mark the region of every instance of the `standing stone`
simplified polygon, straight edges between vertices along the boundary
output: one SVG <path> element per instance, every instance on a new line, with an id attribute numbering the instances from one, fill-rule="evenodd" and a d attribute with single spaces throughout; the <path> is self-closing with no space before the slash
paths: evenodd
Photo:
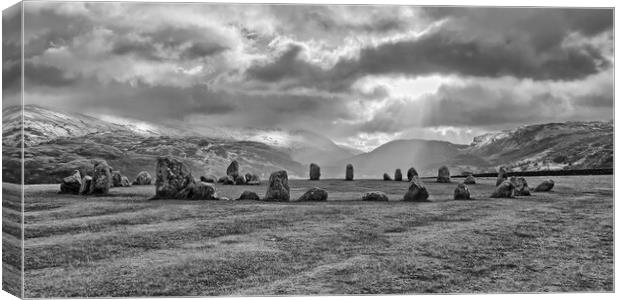
<path id="1" fill-rule="evenodd" d="M 514 193 L 515 187 L 510 181 L 507 180 L 498 185 L 495 190 L 491 196 L 491 198 L 512 198 L 514 197 Z"/>
<path id="2" fill-rule="evenodd" d="M 245 190 L 247 191 L 244 191 L 237 200 L 260 200 L 259 196 L 254 192 Z"/>
<path id="3" fill-rule="evenodd" d="M 404 201 L 419 202 L 431 202 L 428 200 L 429 194 L 426 188 L 423 183 L 418 176 L 413 176 L 410 182 L 409 190 L 404 194 Z"/>
<path id="4" fill-rule="evenodd" d="M 313 187 L 303 194 L 297 201 L 327 201 L 328 195 L 327 190 L 316 187 Z"/>
<path id="5" fill-rule="evenodd" d="M 250 173 L 246 173 L 244 177 L 245 177 L 246 182 L 252 181 L 252 174 Z"/>
<path id="6" fill-rule="evenodd" d="M 245 176 L 240 176 L 236 177 L 234 181 L 235 181 L 235 185 L 245 185 L 246 183 Z"/>
<path id="7" fill-rule="evenodd" d="M 350 181 L 354 179 L 354 170 L 352 164 L 348 164 L 347 163 L 346 168 L 345 180 Z"/>
<path id="8" fill-rule="evenodd" d="M 382 192 L 378 191 L 371 191 L 363 194 L 362 199 L 362 201 L 389 201 L 389 200 L 386 194 Z"/>
<path id="9" fill-rule="evenodd" d="M 402 181 L 402 174 L 401 169 L 397 169 L 395 170 L 394 179 L 396 181 Z"/>
<path id="10" fill-rule="evenodd" d="M 508 179 L 507 170 L 504 166 L 500 166 L 498 172 L 498 176 L 496 182 L 496 186 L 498 186 L 506 180 Z"/>
<path id="11" fill-rule="evenodd" d="M 268 188 L 264 200 L 267 201 L 275 201 L 286 202 L 290 200 L 290 189 L 288 183 L 288 176 L 286 170 L 283 170 L 274 172 L 270 175 Z"/>
<path id="12" fill-rule="evenodd" d="M 419 176 L 419 175 L 415 168 L 412 167 L 408 169 L 407 174 L 408 181 L 410 181 L 412 180 L 414 176 Z"/>
<path id="13" fill-rule="evenodd" d="M 472 184 L 476 184 L 476 182 L 474 176 L 470 174 L 470 176 L 469 174 L 465 180 L 464 179 L 464 184 L 468 184 L 468 185 Z"/>
<path id="14" fill-rule="evenodd" d="M 449 170 L 447 166 L 441 166 L 438 171 L 437 182 L 440 183 L 449 183 L 450 181 L 450 174 Z"/>
<path id="15" fill-rule="evenodd" d="M 112 174 L 112 186 L 114 187 L 118 187 L 122 186 L 121 181 L 122 177 L 120 171 L 113 171 Z"/>
<path id="16" fill-rule="evenodd" d="M 150 174 L 146 171 L 141 171 L 137 176 L 133 184 L 136 185 L 148 185 L 152 184 L 152 178 Z"/>
<path id="17" fill-rule="evenodd" d="M 174 158 L 168 157 L 161 157 L 157 159 L 156 175 L 156 179 L 155 183 L 156 187 L 156 193 L 155 198 L 162 199 L 183 199 L 184 195 L 180 192 L 182 191 L 195 182 L 193 177 L 188 167 L 180 161 Z"/>
<path id="18" fill-rule="evenodd" d="M 186 187 L 177 194 L 177 199 L 200 200 L 219 200 L 216 194 L 214 185 L 210 183 L 200 181 L 198 182 L 193 182 L 189 183 Z"/>
<path id="19" fill-rule="evenodd" d="M 239 165 L 237 161 L 235 160 L 234 159 L 228 167 L 226 172 L 227 176 L 229 176 L 233 178 L 234 181 L 239 175 Z"/>
<path id="20" fill-rule="evenodd" d="M 384 173 L 383 176 L 383 180 L 386 181 L 390 181 L 393 179 L 388 175 L 390 174 Z"/>
<path id="21" fill-rule="evenodd" d="M 129 187 L 131 186 L 131 182 L 129 180 L 126 176 L 122 176 L 121 178 L 120 185 L 122 187 Z"/>
<path id="22" fill-rule="evenodd" d="M 540 184 L 533 190 L 536 192 L 546 192 L 551 191 L 554 186 L 554 181 L 550 179 L 544 181 Z"/>
<path id="23" fill-rule="evenodd" d="M 454 192 L 454 200 L 470 200 L 470 193 L 467 186 L 463 183 L 459 183 L 455 189 Z"/>
<path id="24" fill-rule="evenodd" d="M 112 181 L 110 169 L 112 169 L 108 165 L 106 161 L 102 160 L 94 162 L 94 168 L 89 194 L 108 194 Z"/>
<path id="25" fill-rule="evenodd" d="M 518 178 L 514 176 L 510 178 L 510 182 L 515 186 L 515 191 L 514 195 L 517 196 L 529 196 L 531 195 L 528 184 L 524 177 L 518 177 Z"/>
<path id="26" fill-rule="evenodd" d="M 60 186 L 60 192 L 58 193 L 67 194 L 79 194 L 83 181 L 79 170 L 75 170 L 73 174 L 70 176 L 63 178 L 63 181 Z"/>
<path id="27" fill-rule="evenodd" d="M 310 164 L 309 172 L 309 176 L 310 180 L 320 180 L 321 172 L 320 173 L 320 168 L 317 164 L 313 163 Z"/>
<path id="28" fill-rule="evenodd" d="M 91 184 L 92 182 L 92 177 L 87 175 L 82 178 L 82 184 L 79 191 L 79 194 L 85 194 L 89 193 Z"/>
<path id="29" fill-rule="evenodd" d="M 245 183 L 248 185 L 260 185 L 261 183 L 260 177 L 256 174 L 249 174 L 251 175 L 250 180 L 249 180 Z M 246 173 L 246 177 L 247 179 L 247 175 Z"/>

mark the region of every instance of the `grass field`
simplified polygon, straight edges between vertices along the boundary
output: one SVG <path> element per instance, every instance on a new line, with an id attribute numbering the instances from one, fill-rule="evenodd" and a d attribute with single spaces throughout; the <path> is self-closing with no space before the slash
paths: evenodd
<path id="1" fill-rule="evenodd" d="M 321 180 L 317 182 L 290 180 L 292 198 L 296 199 L 310 186 L 319 186 L 328 189 L 330 202 L 270 203 L 255 201 L 183 201 L 167 200 L 147 201 L 154 193 L 154 186 L 114 188 L 107 197 L 92 197 L 57 195 L 58 185 L 34 185 L 26 187 L 25 210 L 25 297 L 84 297 L 166 295 L 266 295 L 500 292 L 613 291 L 613 181 L 612 176 L 552 177 L 557 182 L 553 192 L 512 199 L 488 199 L 494 187 L 495 178 L 478 178 L 479 185 L 470 186 L 472 196 L 479 200 L 451 201 L 455 184 L 438 184 L 425 179 L 433 203 L 406 203 L 400 201 L 408 186 L 407 182 Z M 236 199 L 243 190 L 252 190 L 263 196 L 267 186 L 217 186 L 218 195 Z M 391 201 L 386 203 L 356 201 L 368 190 L 380 190 L 387 193 Z M 530 186 L 534 186 L 545 178 L 529 177 Z M 6 209 L 15 204 L 3 203 Z"/>

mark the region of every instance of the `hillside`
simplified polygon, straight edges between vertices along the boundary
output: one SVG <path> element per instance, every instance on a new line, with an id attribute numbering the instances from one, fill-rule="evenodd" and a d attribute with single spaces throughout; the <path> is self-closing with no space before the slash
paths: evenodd
<path id="1" fill-rule="evenodd" d="M 243 172 L 259 173 L 264 179 L 276 169 L 287 169 L 291 178 L 306 178 L 309 162 L 318 162 L 322 168 L 323 178 L 342 178 L 345 164 L 354 164 L 356 178 L 379 178 L 385 172 L 392 174 L 397 167 L 405 171 L 413 165 L 422 176 L 434 176 L 441 165 L 448 165 L 453 175 L 468 171 L 476 173 L 493 172 L 501 164 L 515 171 L 605 168 L 613 168 L 613 122 L 573 122 L 530 125 L 511 130 L 486 134 L 475 138 L 471 145 L 458 145 L 443 141 L 433 141 L 416 139 L 391 141 L 365 154 L 336 144 L 324 136 L 306 130 L 297 130 L 205 127 L 199 132 L 192 129 L 107 117 L 97 118 L 81 114 L 60 112 L 37 106 L 24 106 L 24 115 L 26 183 L 44 183 L 57 182 L 76 168 L 85 167 L 92 158 L 104 158 L 115 168 L 132 177 L 142 170 L 154 172 L 156 156 L 171 155 L 186 161 L 197 176 L 209 173 L 222 176 L 227 165 L 235 158 L 240 162 Z M 19 179 L 20 155 L 21 110 L 17 106 L 3 109 L 3 181 L 15 182 Z"/>
<path id="2" fill-rule="evenodd" d="M 396 168 L 400 168 L 405 172 L 410 166 L 414 166 L 422 176 L 435 176 L 438 168 L 446 164 L 455 175 L 467 171 L 477 173 L 494 172 L 501 164 L 514 171 L 528 171 L 574 169 L 613 168 L 613 121 L 606 122 L 574 122 L 542 124 L 523 126 L 516 129 L 486 134 L 475 138 L 471 145 L 460 145 L 439 141 L 417 140 L 395 140 L 382 145 L 370 152 L 357 155 L 328 166 L 328 175 L 342 176 L 344 165 L 350 162 L 354 165 L 357 177 L 379 178 L 384 172 L 392 175 Z"/>
<path id="3" fill-rule="evenodd" d="M 289 153 L 260 142 L 231 140 L 219 138 L 188 136 L 169 136 L 163 134 L 175 131 L 165 131 L 153 126 L 148 127 L 157 129 L 147 131 L 128 125 L 119 125 L 88 116 L 77 114 L 61 113 L 35 106 L 26 106 L 24 113 L 24 126 L 26 145 L 24 151 L 25 183 L 49 183 L 58 182 L 74 170 L 87 168 L 93 158 L 102 158 L 107 160 L 111 166 L 132 178 L 143 169 L 153 173 L 155 169 L 155 158 L 162 155 L 170 155 L 181 159 L 189 165 L 196 177 L 205 174 L 224 175 L 226 167 L 234 159 L 239 161 L 243 173 L 247 172 L 256 173 L 265 179 L 274 170 L 287 169 L 291 177 L 301 177 L 304 173 L 304 166 L 292 159 Z M 9 108 L 3 110 L 3 181 L 12 182 L 19 182 L 20 155 L 19 140 L 20 123 L 19 109 Z"/>

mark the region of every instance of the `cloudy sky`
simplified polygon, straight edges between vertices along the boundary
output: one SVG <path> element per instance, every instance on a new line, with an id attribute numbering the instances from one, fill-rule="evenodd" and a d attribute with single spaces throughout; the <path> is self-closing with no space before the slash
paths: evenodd
<path id="1" fill-rule="evenodd" d="M 164 123 L 181 123 L 195 127 L 220 126 L 293 129 L 305 128 L 327 136 L 336 142 L 367 150 L 393 139 L 406 138 L 429 138 L 469 144 L 472 137 L 488 131 L 511 128 L 525 124 L 572 120 L 608 120 L 613 118 L 613 10 L 589 9 L 373 6 L 238 5 L 138 3 L 68 3 L 24 2 L 25 102 L 68 110 Z M 11 104 L 11 93 L 19 91 L 9 77 L 5 76 L 4 106 Z M 4 52 L 19 51 L 16 43 L 12 49 L 5 36 Z M 12 65 L 5 59 L 4 73 L 10 75 Z"/>

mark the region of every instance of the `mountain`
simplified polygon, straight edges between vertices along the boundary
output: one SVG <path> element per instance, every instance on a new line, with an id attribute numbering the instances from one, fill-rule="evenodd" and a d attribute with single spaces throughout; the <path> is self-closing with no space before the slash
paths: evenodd
<path id="1" fill-rule="evenodd" d="M 155 158 L 164 155 L 171 155 L 184 161 L 189 165 L 196 177 L 206 174 L 225 175 L 226 166 L 235 158 L 240 164 L 242 173 L 258 173 L 264 180 L 271 172 L 282 169 L 288 170 L 292 178 L 304 176 L 306 167 L 292 159 L 289 153 L 266 144 L 252 141 L 242 141 L 213 137 L 176 134 L 178 128 L 160 128 L 154 125 L 136 122 L 125 124 L 119 124 L 80 114 L 58 112 L 37 106 L 24 106 L 24 127 L 25 139 L 24 158 L 25 172 L 24 177 L 26 183 L 43 183 L 58 182 L 76 169 L 84 169 L 92 159 L 99 158 L 106 159 L 111 166 L 131 178 L 135 177 L 141 170 L 147 170 L 153 174 L 155 170 Z M 21 167 L 20 156 L 21 108 L 10 107 L 3 110 L 3 181 L 18 182 L 20 177 L 19 171 Z"/>
<path id="2" fill-rule="evenodd" d="M 613 168 L 613 121 L 595 122 L 576 122 L 552 123 L 523 126 L 516 129 L 499 132 L 476 137 L 473 142 L 467 150 L 469 154 L 484 158 L 491 166 L 504 165 L 516 171 L 556 170 L 565 169 Z"/>
<path id="3" fill-rule="evenodd" d="M 513 171 L 527 171 L 573 169 L 613 168 L 613 122 L 574 122 L 528 125 L 511 130 L 489 133 L 476 137 L 470 145 L 459 145 L 446 142 L 422 140 L 397 140 L 389 142 L 368 153 L 361 154 L 338 162 L 327 167 L 330 176 L 343 177 L 344 167 L 348 162 L 354 165 L 356 177 L 361 178 L 365 177 L 378 178 L 385 172 L 392 174 L 396 168 L 400 168 L 405 172 L 410 166 L 414 166 L 422 176 L 435 176 L 439 167 L 446 164 L 453 174 L 460 174 L 464 171 L 478 173 L 493 172 L 502 165 Z"/>
<path id="4" fill-rule="evenodd" d="M 363 153 L 331 164 L 325 168 L 325 173 L 337 177 L 342 177 L 344 173 L 344 166 L 350 162 L 354 167 L 356 178 L 376 178 L 385 172 L 392 175 L 396 168 L 400 168 L 405 174 L 409 167 L 415 167 L 421 175 L 431 176 L 431 170 L 426 166 L 444 162 L 460 154 L 462 149 L 467 147 L 467 145 L 459 145 L 448 142 L 416 139 L 408 140 L 395 140 L 382 145 L 367 153 Z"/>
<path id="5" fill-rule="evenodd" d="M 39 183 L 58 182 L 74 170 L 84 168 L 95 158 L 105 158 L 112 167 L 131 177 L 143 170 L 154 172 L 156 156 L 170 155 L 185 161 L 197 177 L 204 174 L 224 175 L 226 167 L 234 158 L 240 162 L 242 172 L 259 173 L 265 180 L 272 171 L 286 169 L 291 178 L 306 178 L 308 163 L 317 162 L 322 168 L 323 178 L 343 178 L 345 164 L 354 164 L 356 178 L 379 178 L 385 172 L 392 174 L 397 167 L 404 172 L 413 165 L 422 176 L 434 176 L 441 165 L 448 165 L 453 175 L 468 171 L 476 173 L 493 172 L 500 164 L 516 171 L 560 169 L 613 168 L 613 121 L 601 122 L 572 122 L 529 125 L 510 130 L 490 133 L 476 137 L 470 145 L 460 145 L 447 142 L 416 139 L 391 141 L 366 154 L 337 144 L 325 137 L 310 131 L 298 130 L 210 127 L 191 128 L 187 125 L 154 124 L 110 116 L 95 117 L 76 113 L 60 112 L 38 106 L 27 105 L 23 108 L 25 141 L 25 183 Z M 3 108 L 3 181 L 18 182 L 21 165 L 21 107 Z"/>

